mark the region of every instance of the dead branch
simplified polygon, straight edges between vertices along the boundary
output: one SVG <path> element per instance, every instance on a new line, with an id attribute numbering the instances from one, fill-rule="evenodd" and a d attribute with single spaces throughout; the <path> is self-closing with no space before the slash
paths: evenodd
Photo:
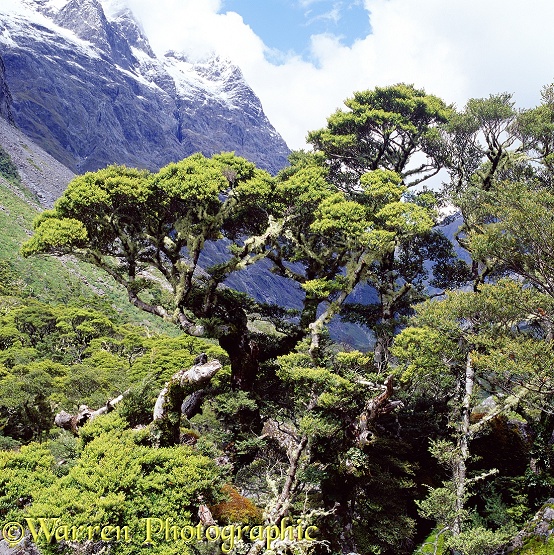
<path id="1" fill-rule="evenodd" d="M 393 376 L 389 375 L 384 383 L 384 391 L 366 403 L 365 407 L 358 420 L 358 442 L 360 446 L 367 445 L 372 434 L 371 430 L 378 418 L 393 411 L 395 409 L 404 405 L 401 401 L 391 401 L 390 398 L 393 393 Z"/>
<path id="2" fill-rule="evenodd" d="M 114 399 L 108 401 L 103 407 L 93 411 L 86 405 L 81 405 L 77 413 L 72 415 L 64 411 L 59 412 L 55 417 L 54 422 L 57 426 L 72 432 L 74 435 L 78 435 L 78 429 L 83 426 L 86 422 L 90 421 L 99 416 L 112 411 L 116 405 L 128 395 L 130 390 L 128 390 Z"/>
<path id="3" fill-rule="evenodd" d="M 222 365 L 217 359 L 203 363 L 206 357 L 203 353 L 197 360 L 203 361 L 187 370 L 181 370 L 172 376 L 160 393 L 155 404 L 153 415 L 152 435 L 154 439 L 154 443 L 159 446 L 167 446 L 176 444 L 179 440 L 179 431 L 182 407 L 186 397 L 191 395 L 209 381 L 221 369 Z"/>
<path id="4" fill-rule="evenodd" d="M 189 370 L 180 370 L 167 382 L 157 398 L 153 414 L 153 436 L 157 445 L 170 445 L 178 442 L 181 411 L 189 417 L 197 411 L 203 398 L 203 392 L 199 389 L 213 377 L 222 366 L 218 360 L 207 361 L 207 356 L 203 353 L 196 358 L 196 362 Z M 74 435 L 78 435 L 79 429 L 86 423 L 101 415 L 108 413 L 122 400 L 129 394 L 129 390 L 109 401 L 106 405 L 94 411 L 85 405 L 81 405 L 77 413 L 72 415 L 64 411 L 59 412 L 55 417 L 54 424 L 62 428 L 71 431 Z"/>

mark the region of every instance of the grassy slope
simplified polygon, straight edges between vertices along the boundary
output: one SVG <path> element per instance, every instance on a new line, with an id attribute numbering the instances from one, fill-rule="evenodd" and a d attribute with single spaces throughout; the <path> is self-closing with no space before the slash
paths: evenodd
<path id="1" fill-rule="evenodd" d="M 22 277 L 25 283 L 25 291 L 43 302 L 67 303 L 79 296 L 90 298 L 92 303 L 95 296 L 99 296 L 117 310 L 126 321 L 144 326 L 154 331 L 176 335 L 180 332 L 175 327 L 134 308 L 127 300 L 125 291 L 109 277 L 90 265 L 75 260 L 69 257 L 58 258 L 39 256 L 26 259 L 19 254 L 20 245 L 32 234 L 32 222 L 41 209 L 37 204 L 32 194 L 23 187 L 0 177 L 0 260 L 8 260 Z"/>

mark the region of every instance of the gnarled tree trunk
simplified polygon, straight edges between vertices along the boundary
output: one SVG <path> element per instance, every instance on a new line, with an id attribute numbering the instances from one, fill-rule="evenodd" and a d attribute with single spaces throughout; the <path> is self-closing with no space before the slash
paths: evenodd
<path id="1" fill-rule="evenodd" d="M 221 363 L 215 359 L 209 362 L 196 364 L 187 370 L 182 370 L 173 375 L 163 388 L 159 395 L 154 408 L 152 430 L 152 434 L 157 446 L 170 446 L 179 443 L 179 435 L 182 405 L 186 397 L 199 389 L 210 380 L 222 367 Z"/>
<path id="2" fill-rule="evenodd" d="M 197 363 L 187 370 L 181 370 L 174 374 L 161 391 L 157 399 L 153 412 L 152 435 L 157 446 L 170 446 L 178 443 L 182 409 L 195 411 L 199 396 L 197 392 L 223 367 L 218 360 L 207 361 L 207 356 L 203 353 L 197 359 Z M 55 424 L 60 427 L 71 431 L 77 436 L 79 428 L 87 422 L 114 409 L 114 406 L 122 400 L 128 392 L 127 392 L 110 401 L 103 407 L 93 411 L 83 404 L 79 409 L 78 413 L 71 415 L 63 410 L 55 416 Z M 192 396 L 188 405 L 185 400 L 188 396 Z"/>

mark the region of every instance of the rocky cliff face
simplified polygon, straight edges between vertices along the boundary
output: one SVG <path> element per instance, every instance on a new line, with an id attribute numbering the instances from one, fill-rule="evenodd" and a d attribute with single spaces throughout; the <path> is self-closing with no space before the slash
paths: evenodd
<path id="1" fill-rule="evenodd" d="M 5 65 L 5 81 L 9 90 L 0 90 L 0 104 L 6 112 L 10 93 L 14 120 L 20 129 L 63 164 L 78 173 L 116 163 L 154 169 L 199 151 L 207 155 L 222 151 L 234 151 L 273 173 L 286 164 L 288 148 L 265 116 L 259 100 L 245 82 L 239 69 L 225 60 L 213 58 L 201 63 L 191 63 L 183 54 L 170 52 L 161 58 L 155 56 L 146 37 L 128 9 L 106 10 L 100 0 L 4 0 L 0 4 L 0 53 Z M 0 66 L 0 88 L 3 82 Z"/>
<path id="2" fill-rule="evenodd" d="M 13 116 L 11 110 L 12 97 L 6 82 L 5 73 L 5 66 L 2 59 L 0 57 L 0 117 L 3 118 L 13 124 Z"/>
<path id="3" fill-rule="evenodd" d="M 4 119 L 0 118 L 0 146 L 8 153 L 18 170 L 23 186 L 33 193 L 42 207 L 51 208 L 54 202 L 63 192 L 69 182 L 75 175 L 68 169 L 35 144 L 24 134 Z"/>

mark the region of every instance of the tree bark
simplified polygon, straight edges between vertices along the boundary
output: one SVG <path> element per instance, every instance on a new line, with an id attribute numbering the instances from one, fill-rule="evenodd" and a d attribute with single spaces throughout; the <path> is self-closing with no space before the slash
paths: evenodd
<path id="1" fill-rule="evenodd" d="M 278 497 L 274 506 L 267 515 L 265 521 L 266 526 L 279 524 L 286 514 L 289 508 L 296 483 L 298 467 L 301 457 L 308 444 L 308 437 L 304 434 L 299 440 L 296 446 L 292 451 L 288 447 L 290 465 L 287 474 L 284 485 Z M 246 555 L 258 555 L 265 548 L 266 540 L 253 543 Z"/>
<path id="2" fill-rule="evenodd" d="M 456 497 L 455 503 L 456 515 L 452 531 L 456 536 L 462 532 L 463 513 L 466 492 L 467 472 L 466 462 L 469 456 L 469 443 L 471 436 L 470 420 L 471 412 L 471 401 L 475 380 L 475 372 L 471 358 L 471 353 L 469 352 L 466 358 L 465 377 L 465 389 L 462 403 L 462 407 L 460 427 L 460 433 L 458 442 L 459 454 L 454 462 L 454 470 L 453 474 Z"/>
<path id="3" fill-rule="evenodd" d="M 393 393 L 393 378 L 390 374 L 384 382 L 384 391 L 366 403 L 364 410 L 361 414 L 358 421 L 358 445 L 361 447 L 367 445 L 372 434 L 371 429 L 378 418 L 383 415 L 389 413 L 395 409 L 403 406 L 402 401 L 391 401 L 390 399 Z"/>
<path id="4" fill-rule="evenodd" d="M 215 359 L 203 364 L 197 364 L 186 370 L 181 370 L 172 376 L 160 393 L 155 404 L 153 415 L 152 435 L 157 446 L 162 447 L 174 445 L 179 442 L 181 414 L 181 408 L 186 397 L 206 384 L 222 367 L 221 363 Z"/>
<path id="5" fill-rule="evenodd" d="M 246 329 L 243 333 L 235 333 L 224 336 L 219 339 L 219 344 L 228 354 L 231 364 L 231 385 L 234 390 L 252 391 L 259 368 L 259 351 L 257 343 L 248 336 L 250 335 Z"/>

